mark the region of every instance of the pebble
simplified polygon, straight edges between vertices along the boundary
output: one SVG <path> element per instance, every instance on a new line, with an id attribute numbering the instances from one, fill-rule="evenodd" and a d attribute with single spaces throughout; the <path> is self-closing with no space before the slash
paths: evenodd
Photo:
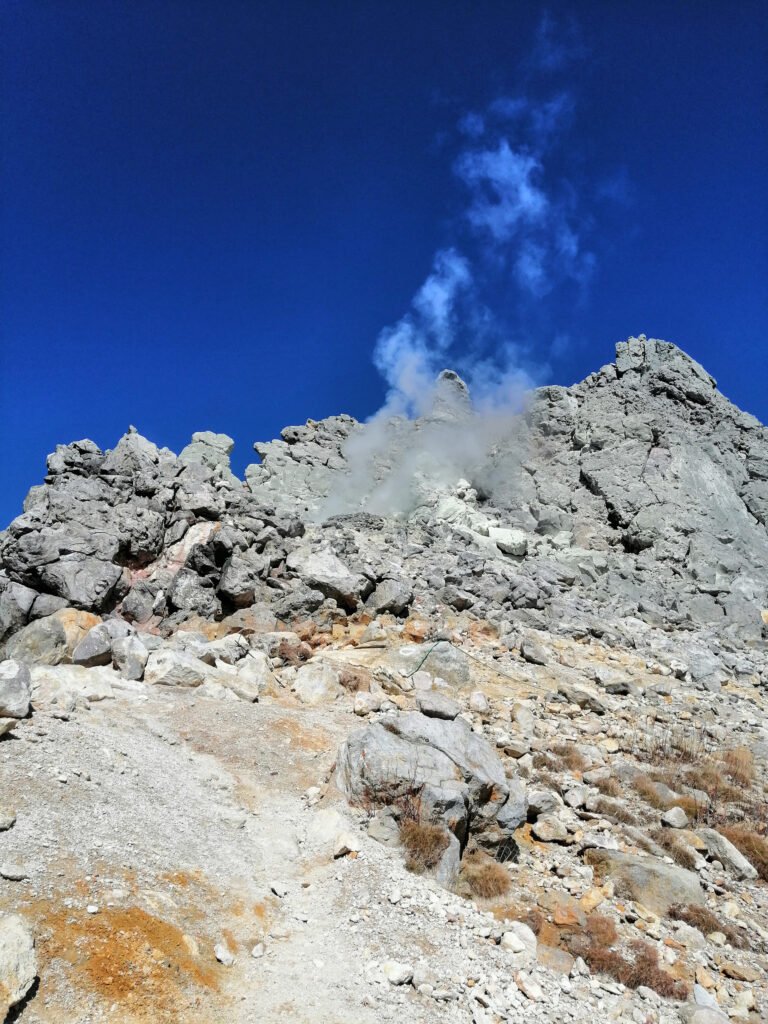
<path id="1" fill-rule="evenodd" d="M 5 862 L 0 865 L 0 877 L 12 881 L 19 881 L 27 879 L 29 876 L 25 869 L 20 864 L 12 862 Z"/>
<path id="2" fill-rule="evenodd" d="M 399 986 L 407 983 L 413 978 L 413 968 L 406 964 L 395 961 L 386 961 L 382 966 L 382 970 L 385 977 L 392 985 Z"/>
<path id="3" fill-rule="evenodd" d="M 233 966 L 235 962 L 235 958 L 228 948 L 225 943 L 217 943 L 214 947 L 214 954 L 217 960 L 223 965 L 227 967 Z"/>

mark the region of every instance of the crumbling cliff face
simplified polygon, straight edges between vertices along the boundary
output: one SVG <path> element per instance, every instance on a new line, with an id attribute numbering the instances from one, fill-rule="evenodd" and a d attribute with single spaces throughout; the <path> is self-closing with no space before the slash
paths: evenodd
<path id="1" fill-rule="evenodd" d="M 457 374 L 442 372 L 428 413 L 419 420 L 336 417 L 283 430 L 281 439 L 254 446 L 262 459 L 239 480 L 230 470 L 228 436 L 199 432 L 178 456 L 130 430 L 109 452 L 86 440 L 58 447 L 20 514 L 0 536 L 0 1019 L 68 1024 L 74 1015 L 101 1024 L 309 1021 L 330 1024 L 412 1020 L 488 1024 L 517 1020 L 713 1024 L 765 1020 L 768 935 L 768 726 L 768 430 L 720 395 L 710 375 L 673 345 L 640 337 L 617 345 L 616 361 L 574 386 L 539 388 L 519 408 L 478 410 Z"/>
<path id="2" fill-rule="evenodd" d="M 285 429 L 280 440 L 254 445 L 263 462 L 248 467 L 243 483 L 229 471 L 230 438 L 200 432 L 178 456 L 149 442 L 131 428 L 111 451 L 103 452 L 87 439 L 60 447 L 49 458 L 45 483 L 33 489 L 0 541 L 0 632 L 6 639 L 28 622 L 69 606 L 172 629 L 193 614 L 218 619 L 254 605 L 283 619 L 330 611 L 347 614 L 359 607 L 406 610 L 414 594 L 425 594 L 504 624 L 619 623 L 630 617 L 689 630 L 709 630 L 737 645 L 764 639 L 768 584 L 768 429 L 727 401 L 705 370 L 673 345 L 640 337 L 618 344 L 616 360 L 571 388 L 548 386 L 531 393 L 526 409 L 500 418 L 473 412 L 465 387 L 456 374 L 442 374 L 431 414 L 417 421 L 395 420 L 363 425 L 344 415 Z"/>

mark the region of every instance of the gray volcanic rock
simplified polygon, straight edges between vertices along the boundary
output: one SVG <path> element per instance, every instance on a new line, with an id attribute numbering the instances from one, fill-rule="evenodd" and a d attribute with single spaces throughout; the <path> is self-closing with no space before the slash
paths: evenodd
<path id="1" fill-rule="evenodd" d="M 441 821 L 464 842 L 468 827 L 479 829 L 500 817 L 510 792 L 501 762 L 486 741 L 473 732 L 464 720 L 427 717 L 420 713 L 390 715 L 367 727 L 353 731 L 342 745 L 337 756 L 336 781 L 339 788 L 353 804 L 394 804 L 405 797 L 417 795 L 426 817 Z M 514 827 L 519 823 L 519 814 L 513 813 Z M 521 800 L 515 792 L 515 810 Z"/>
<path id="2" fill-rule="evenodd" d="M 29 712 L 32 685 L 29 668 L 25 665 L 11 659 L 0 662 L 0 718 L 24 718 Z"/>
<path id="3" fill-rule="evenodd" d="M 0 536 L 0 644 L 27 624 L 68 606 L 123 617 L 145 629 L 165 621 L 169 630 L 195 615 L 215 619 L 255 605 L 271 607 L 280 620 L 350 614 L 365 604 L 371 612 L 402 616 L 437 600 L 465 614 L 493 622 L 502 633 L 531 627 L 552 632 L 625 630 L 634 622 L 687 632 L 687 670 L 700 687 L 718 688 L 730 671 L 714 654 L 713 638 L 742 650 L 758 675 L 766 670 L 760 646 L 768 633 L 768 430 L 717 392 L 714 379 L 676 346 L 640 336 L 618 344 L 616 361 L 570 388 L 551 386 L 532 392 L 526 409 L 502 418 L 473 412 L 466 386 L 455 373 L 440 374 L 429 413 L 414 422 L 398 417 L 362 425 L 345 415 L 284 429 L 281 439 L 255 446 L 263 462 L 249 467 L 243 484 L 229 470 L 230 437 L 209 432 L 197 433 L 178 458 L 130 429 L 112 451 L 103 452 L 89 440 L 61 446 L 49 457 L 46 483 L 31 490 L 21 513 Z M 425 668 L 442 675 L 439 649 Z M 458 664 L 450 669 L 461 686 L 468 676 Z"/>

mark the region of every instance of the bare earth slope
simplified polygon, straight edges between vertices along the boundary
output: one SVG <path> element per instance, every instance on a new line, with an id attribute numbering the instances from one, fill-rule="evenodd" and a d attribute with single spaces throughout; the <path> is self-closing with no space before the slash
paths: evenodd
<path id="1" fill-rule="evenodd" d="M 457 375 L 443 373 L 428 417 L 365 426 L 343 416 L 286 429 L 240 482 L 229 472 L 230 439 L 203 432 L 177 457 L 130 430 L 109 453 L 84 440 L 58 448 L 21 514 L 0 537 L 0 1013 L 23 1023 L 181 1022 L 513 1021 L 758 1022 L 768 1013 L 768 859 L 766 685 L 768 678 L 768 431 L 725 399 L 705 370 L 674 346 L 640 337 L 617 346 L 617 361 L 572 388 L 541 388 L 522 411 L 491 420 L 474 411 Z"/>

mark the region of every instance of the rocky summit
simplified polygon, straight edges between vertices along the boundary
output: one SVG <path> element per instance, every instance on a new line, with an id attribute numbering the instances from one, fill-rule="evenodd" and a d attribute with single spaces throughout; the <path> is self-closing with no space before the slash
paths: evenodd
<path id="1" fill-rule="evenodd" d="M 617 344 L 615 360 L 573 387 L 540 387 L 513 408 L 476 409 L 461 377 L 444 370 L 420 419 L 378 416 L 364 425 L 345 415 L 285 428 L 279 439 L 254 445 L 259 458 L 239 480 L 230 469 L 231 438 L 199 432 L 177 456 L 130 429 L 108 452 L 86 439 L 59 446 L 0 543 L 0 1015 L 23 1024 L 248 1024 L 252 1022 L 604 1022 L 655 1024 L 763 1021 L 768 1015 L 768 429 L 723 397 L 708 372 L 674 345 L 642 336 Z"/>

